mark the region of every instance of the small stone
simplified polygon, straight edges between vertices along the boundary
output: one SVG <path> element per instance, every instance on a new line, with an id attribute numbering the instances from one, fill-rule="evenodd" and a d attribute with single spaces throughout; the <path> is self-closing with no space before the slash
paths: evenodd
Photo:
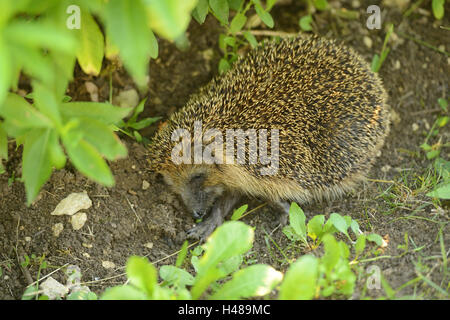
<path id="1" fill-rule="evenodd" d="M 68 292 L 68 288 L 60 283 L 50 276 L 44 282 L 40 284 L 40 289 L 42 290 L 42 294 L 48 296 L 50 300 L 55 300 L 55 299 L 64 297 Z"/>
<path id="2" fill-rule="evenodd" d="M 153 247 L 153 243 L 151 242 L 147 242 L 149 243 L 145 243 L 144 246 L 145 247 L 149 249 L 152 249 Z"/>
<path id="3" fill-rule="evenodd" d="M 117 97 L 115 97 L 114 102 L 121 107 L 135 107 L 138 105 L 139 101 L 139 96 L 136 90 L 135 89 L 131 89 L 129 90 L 121 91 Z"/>
<path id="4" fill-rule="evenodd" d="M 384 174 L 385 173 L 390 172 L 388 171 L 392 168 L 391 167 L 390 165 L 386 165 L 382 167 L 381 170 Z"/>
<path id="5" fill-rule="evenodd" d="M 208 48 L 210 49 L 207 49 L 201 52 L 202 55 L 204 60 L 209 61 L 213 60 L 214 52 L 212 48 Z"/>
<path id="6" fill-rule="evenodd" d="M 446 48 L 444 44 L 442 44 L 438 46 L 438 49 L 441 51 L 445 51 Z"/>
<path id="7" fill-rule="evenodd" d="M 144 180 L 143 179 L 142 186 L 142 190 L 146 190 L 148 189 L 150 185 L 148 181 Z"/>
<path id="8" fill-rule="evenodd" d="M 137 168 L 135 167 L 137 166 L 133 165 L 130 167 L 134 170 Z"/>
<path id="9" fill-rule="evenodd" d="M 419 129 L 419 125 L 417 123 L 413 123 L 412 126 L 412 131 L 414 132 L 418 130 Z"/>
<path id="10" fill-rule="evenodd" d="M 351 4 L 352 8 L 356 9 L 360 7 L 361 5 L 359 0 L 353 0 Z"/>
<path id="11" fill-rule="evenodd" d="M 98 92 L 98 88 L 93 82 L 87 81 L 86 80 L 85 85 L 87 91 L 90 95 L 91 101 L 96 102 L 100 101 L 99 100 Z"/>
<path id="12" fill-rule="evenodd" d="M 390 116 L 392 123 L 397 124 L 401 122 L 401 118 L 399 114 L 396 111 L 392 109 L 390 113 Z"/>
<path id="13" fill-rule="evenodd" d="M 31 237 L 27 236 L 26 235 L 25 240 L 26 242 L 30 242 L 31 241 Z"/>
<path id="14" fill-rule="evenodd" d="M 59 237 L 59 236 L 63 230 L 64 228 L 63 224 L 61 223 L 56 223 L 52 228 L 53 234 L 55 237 Z"/>
<path id="15" fill-rule="evenodd" d="M 106 269 L 111 269 L 115 268 L 115 264 L 113 262 L 109 261 L 102 261 L 102 266 Z"/>
<path id="16" fill-rule="evenodd" d="M 82 254 L 82 255 L 87 258 L 91 258 L 90 257 L 89 253 L 85 252 Z"/>
<path id="17" fill-rule="evenodd" d="M 73 193 L 64 199 L 57 205 L 55 209 L 50 215 L 72 215 L 83 209 L 88 209 L 92 206 L 92 202 L 85 191 L 81 193 Z"/>
<path id="18" fill-rule="evenodd" d="M 91 248 L 94 246 L 92 244 L 86 243 L 83 242 L 82 245 L 83 247 L 87 248 Z"/>
<path id="19" fill-rule="evenodd" d="M 363 38 L 363 42 L 369 49 L 373 47 L 372 46 L 373 42 L 371 38 L 367 36 L 364 36 Z"/>
<path id="20" fill-rule="evenodd" d="M 80 212 L 72 216 L 71 221 L 72 226 L 74 230 L 78 230 L 82 228 L 87 220 L 87 214 L 84 212 Z"/>
<path id="21" fill-rule="evenodd" d="M 394 64 L 394 68 L 395 70 L 399 70 L 401 68 L 401 64 L 399 60 L 396 60 Z"/>

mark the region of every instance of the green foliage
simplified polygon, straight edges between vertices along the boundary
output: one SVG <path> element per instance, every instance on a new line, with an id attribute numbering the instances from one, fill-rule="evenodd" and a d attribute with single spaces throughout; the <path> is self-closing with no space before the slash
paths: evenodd
<path id="1" fill-rule="evenodd" d="M 282 279 L 282 274 L 271 267 L 266 265 L 254 265 L 238 270 L 242 262 L 241 256 L 252 247 L 253 239 L 253 229 L 241 222 L 231 221 L 223 224 L 212 234 L 205 245 L 193 253 L 193 265 L 197 274 L 193 276 L 178 266 L 162 266 L 159 271 L 159 276 L 163 281 L 158 285 L 156 268 L 144 258 L 132 257 L 128 261 L 126 269 L 130 284 L 110 288 L 105 291 L 100 299 L 197 299 L 204 297 L 211 299 L 234 299 L 267 295 Z M 185 255 L 185 249 L 181 249 L 180 255 Z M 218 285 L 218 281 L 226 281 L 222 285 Z M 185 244 L 182 248 L 188 248 Z"/>
<path id="2" fill-rule="evenodd" d="M 432 11 L 434 16 L 437 20 L 441 20 L 444 16 L 445 10 L 445 0 L 432 0 Z"/>
<path id="3" fill-rule="evenodd" d="M 14 138 L 17 145 L 24 145 L 22 159 L 23 173 L 28 205 L 32 202 L 55 168 L 60 169 L 66 164 L 67 156 L 77 169 L 91 179 L 107 186 L 114 185 L 114 179 L 106 161 L 126 156 L 127 151 L 113 131 L 117 128 L 141 141 L 138 131 L 154 122 L 158 118 L 147 118 L 137 122 L 137 116 L 143 111 L 144 101 L 135 108 L 130 119 L 123 120 L 132 110 L 128 108 L 118 108 L 107 103 L 87 102 L 68 102 L 65 94 L 69 83 L 72 79 L 76 60 L 85 74 L 100 75 L 104 56 L 114 58 L 118 55 L 138 86 L 145 87 L 147 82 L 149 59 L 158 57 L 158 44 L 154 33 L 170 40 L 178 39 L 186 29 L 191 17 L 190 13 L 197 4 L 197 0 L 140 0 L 131 1 L 42 0 L 3 1 L 0 17 L 0 137 L 0 173 L 5 172 L 1 160 L 8 158 L 8 138 Z M 21 74 L 31 80 L 32 91 L 25 99 L 14 93 L 18 88 L 18 81 Z"/>
<path id="4" fill-rule="evenodd" d="M 226 32 L 219 35 L 219 46 L 224 54 L 223 58 L 219 62 L 219 73 L 223 74 L 230 69 L 233 62 L 237 60 L 238 56 L 238 50 L 247 43 L 253 48 L 257 46 L 258 42 L 250 30 L 250 26 L 246 27 L 248 20 L 247 13 L 253 7 L 258 18 L 269 28 L 273 28 L 275 22 L 269 12 L 277 0 L 267 0 L 264 6 L 260 0 L 199 0 L 195 8 L 192 13 L 193 18 L 200 24 L 204 23 L 206 16 L 210 11 L 226 30 Z M 230 22 L 231 11 L 236 11 Z"/>
<path id="5" fill-rule="evenodd" d="M 388 30 L 385 37 L 380 55 L 376 54 L 374 56 L 372 60 L 371 66 L 371 70 L 374 72 L 378 72 L 380 69 L 388 54 L 390 50 L 387 46 L 388 41 L 394 29 L 393 23 L 388 26 Z"/>
<path id="6" fill-rule="evenodd" d="M 143 139 L 137 130 L 140 130 L 149 126 L 162 118 L 160 117 L 148 117 L 141 120 L 137 121 L 138 116 L 143 112 L 146 99 L 143 99 L 133 110 L 132 116 L 126 121 L 122 120 L 119 121 L 116 127 L 116 129 L 129 136 L 135 138 L 139 142 L 143 141 Z"/>

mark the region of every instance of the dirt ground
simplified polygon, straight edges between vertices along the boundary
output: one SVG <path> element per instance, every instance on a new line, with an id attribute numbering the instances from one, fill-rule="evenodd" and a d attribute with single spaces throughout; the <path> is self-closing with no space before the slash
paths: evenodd
<path id="1" fill-rule="evenodd" d="M 185 232 L 195 223 L 176 196 L 169 190 L 160 177 L 148 171 L 148 156 L 146 147 L 123 136 L 129 151 L 129 157 L 110 164 L 117 182 L 114 188 L 105 188 L 90 181 L 74 170 L 69 164 L 65 169 L 54 172 L 33 205 L 26 207 L 23 183 L 10 177 L 21 177 L 20 150 L 10 143 L 10 160 L 5 164 L 7 171 L 0 179 L 0 299 L 20 299 L 27 285 L 37 278 L 39 265 L 33 262 L 26 268 L 21 268 L 19 262 L 26 255 L 44 256 L 49 266 L 42 272 L 41 277 L 66 264 L 75 264 L 81 268 L 84 282 L 96 293 L 100 293 L 107 287 L 123 283 L 126 279 L 123 275 L 126 259 L 132 255 L 146 255 L 153 263 L 178 250 L 185 237 Z M 398 181 L 401 176 L 413 172 L 408 177 L 411 189 L 418 188 L 414 175 L 422 173 L 430 163 L 423 155 L 417 156 L 424 138 L 438 113 L 437 98 L 449 96 L 450 57 L 398 35 L 404 33 L 450 51 L 450 32 L 440 28 L 433 18 L 421 10 L 404 19 L 398 8 L 382 7 L 383 24 L 393 21 L 397 34 L 390 43 L 391 50 L 380 72 L 389 96 L 389 103 L 396 113 L 388 140 L 369 175 L 369 179 Z M 418 276 L 418 266 L 427 266 L 421 269 L 432 282 L 440 284 L 444 276 L 441 268 L 432 257 L 441 256 L 439 233 L 441 228 L 446 250 L 450 249 L 449 218 L 448 206 L 437 212 L 430 199 L 422 194 L 410 194 L 401 189 L 395 191 L 404 201 L 402 205 L 394 206 L 380 195 L 392 185 L 369 180 L 343 199 L 328 203 L 303 206 L 308 215 L 338 212 L 358 220 L 363 231 L 375 232 L 390 239 L 383 255 L 390 257 L 363 266 L 377 265 L 392 288 L 397 288 Z M 211 16 L 203 26 L 192 21 L 188 33 L 191 45 L 187 50 L 183 51 L 161 39 L 159 58 L 150 62 L 150 84 L 145 115 L 166 117 L 186 103 L 188 97 L 217 74 L 217 67 L 221 54 L 217 44 L 221 27 Z M 360 11 L 360 18 L 355 20 L 338 19 L 326 12 L 315 14 L 316 24 L 320 35 L 330 38 L 336 38 L 353 47 L 369 61 L 381 48 L 386 33 L 382 30 L 367 30 L 365 23 L 367 16 L 365 11 L 371 1 L 359 1 L 360 6 L 355 8 L 355 1 L 342 1 L 342 7 Z M 274 247 L 269 248 L 264 237 L 276 227 L 276 213 L 266 206 L 244 218 L 244 222 L 256 227 L 256 239 L 250 257 L 284 271 L 287 267 Z M 49 215 L 61 200 L 71 193 L 87 191 L 94 204 L 87 212 L 88 220 L 82 230 L 74 231 L 67 216 L 55 216 Z M 275 22 L 275 30 L 292 33 L 299 32 L 298 21 L 305 9 L 299 0 L 289 4 L 276 6 L 272 12 Z M 75 100 L 90 100 L 83 83 L 87 80 L 94 82 L 100 90 L 100 102 L 108 99 L 108 77 L 90 77 L 77 72 L 68 94 Z M 428 286 L 406 286 L 399 294 L 419 296 L 428 299 L 439 296 Z M 128 76 L 120 69 L 113 78 L 114 95 L 133 86 Z M 270 235 L 282 248 L 289 242 L 279 228 Z M 59 237 L 53 236 L 52 226 L 60 222 L 65 226 Z M 398 245 L 404 244 L 405 232 L 410 240 L 408 252 L 400 257 L 403 251 Z M 373 297 L 385 296 L 383 289 L 373 289 L 365 293 Z M 150 139 L 157 126 L 157 124 L 140 132 Z M 366 278 L 361 278 L 353 298 L 358 299 Z M 448 5 L 442 25 L 450 26 L 450 8 Z M 58 271 L 51 276 L 65 284 L 63 271 Z M 262 203 L 255 199 L 248 199 L 249 209 Z M 174 262 L 174 257 L 157 262 L 157 266 Z M 116 267 L 108 269 L 104 267 L 104 261 L 113 262 Z M 150 183 L 147 191 L 142 188 L 144 180 Z M 449 160 L 448 148 L 441 156 Z M 364 41 L 364 37 L 371 39 L 371 45 Z M 432 4 L 423 4 L 428 11 Z"/>

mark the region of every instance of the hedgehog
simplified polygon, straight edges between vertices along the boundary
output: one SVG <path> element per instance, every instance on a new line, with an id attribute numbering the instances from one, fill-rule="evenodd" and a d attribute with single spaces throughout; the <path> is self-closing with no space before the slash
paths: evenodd
<path id="1" fill-rule="evenodd" d="M 381 80 L 364 59 L 352 49 L 336 41 L 318 37 L 304 38 L 294 37 L 262 44 L 237 60 L 228 72 L 215 78 L 191 97 L 185 106 L 171 115 L 154 137 L 150 147 L 150 165 L 152 170 L 162 174 L 164 180 L 181 199 L 194 218 L 203 220 L 186 233 L 189 238 L 206 239 L 223 221 L 243 196 L 265 200 L 279 209 L 283 221 L 287 221 L 291 201 L 301 204 L 334 199 L 355 188 L 366 176 L 382 146 L 389 131 L 389 113 L 386 93 Z"/>

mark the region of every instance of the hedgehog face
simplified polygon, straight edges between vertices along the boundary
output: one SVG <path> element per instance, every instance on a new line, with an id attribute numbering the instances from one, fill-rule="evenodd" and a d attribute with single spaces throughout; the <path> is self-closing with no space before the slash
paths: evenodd
<path id="1" fill-rule="evenodd" d="M 173 171 L 170 173 L 163 174 L 166 183 L 171 186 L 174 191 L 179 194 L 183 202 L 194 218 L 195 219 L 199 219 L 205 216 L 211 209 L 217 200 L 224 192 L 224 187 L 220 184 L 215 183 L 216 179 L 213 179 L 211 171 L 203 166 L 194 166 L 180 170 L 178 170 L 174 175 Z"/>

